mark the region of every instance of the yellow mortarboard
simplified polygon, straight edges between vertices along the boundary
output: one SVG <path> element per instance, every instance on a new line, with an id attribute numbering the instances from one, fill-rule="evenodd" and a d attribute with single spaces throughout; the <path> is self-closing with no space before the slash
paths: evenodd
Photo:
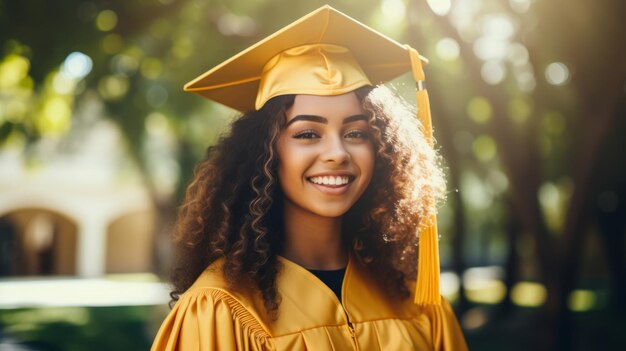
<path id="1" fill-rule="evenodd" d="M 242 112 L 261 108 L 265 102 L 275 96 L 290 94 L 340 95 L 366 85 L 374 85 L 386 82 L 410 70 L 417 84 L 418 117 L 422 124 L 426 138 L 432 143 L 432 130 L 428 95 L 422 84 L 425 79 L 421 61 L 427 62 L 416 50 L 393 40 L 327 5 L 316 10 L 290 24 L 201 75 L 185 85 L 184 90 L 193 92 Z M 415 302 L 422 305 L 436 305 L 440 303 L 438 238 L 435 218 L 424 219 L 427 224 L 419 228 L 418 271 Z"/>

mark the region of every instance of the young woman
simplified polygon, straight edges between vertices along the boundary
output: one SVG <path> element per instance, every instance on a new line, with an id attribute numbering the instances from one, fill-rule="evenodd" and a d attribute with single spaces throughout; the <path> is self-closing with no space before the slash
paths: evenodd
<path id="1" fill-rule="evenodd" d="M 444 196 L 444 182 L 431 141 L 427 105 L 420 105 L 422 123 L 416 119 L 413 110 L 387 88 L 372 86 L 372 82 L 386 81 L 411 68 L 417 80 L 422 74 L 418 53 L 392 41 L 335 10 L 326 6 L 308 15 L 192 81 L 185 88 L 247 113 L 233 122 L 230 133 L 209 149 L 206 159 L 198 166 L 179 215 L 175 236 L 178 249 L 177 265 L 173 275 L 175 306 L 157 334 L 152 350 L 466 350 L 465 342 L 450 306 L 439 298 L 435 224 L 433 220 L 438 200 Z M 419 238 L 420 269 L 416 270 L 418 233 L 431 241 Z M 418 276 L 415 304 L 411 298 L 416 271 Z M 426 103 L 424 95 L 417 95 L 421 104 Z"/>

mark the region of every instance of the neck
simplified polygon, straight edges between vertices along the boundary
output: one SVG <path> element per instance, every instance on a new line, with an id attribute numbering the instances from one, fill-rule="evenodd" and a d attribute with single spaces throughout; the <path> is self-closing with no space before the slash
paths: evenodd
<path id="1" fill-rule="evenodd" d="M 286 258 L 308 269 L 323 270 L 332 270 L 344 268 L 347 263 L 347 253 L 342 244 L 341 229 L 341 217 L 323 217 L 304 210 L 286 200 L 283 215 L 285 239 L 282 255 Z"/>

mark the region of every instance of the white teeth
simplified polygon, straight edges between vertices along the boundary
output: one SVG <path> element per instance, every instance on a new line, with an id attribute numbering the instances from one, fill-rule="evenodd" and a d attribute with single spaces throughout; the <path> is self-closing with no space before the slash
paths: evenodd
<path id="1" fill-rule="evenodd" d="M 319 176 L 317 177 L 313 177 L 309 178 L 310 181 L 316 184 L 327 185 L 344 185 L 348 183 L 349 181 L 349 177 L 347 176 Z"/>

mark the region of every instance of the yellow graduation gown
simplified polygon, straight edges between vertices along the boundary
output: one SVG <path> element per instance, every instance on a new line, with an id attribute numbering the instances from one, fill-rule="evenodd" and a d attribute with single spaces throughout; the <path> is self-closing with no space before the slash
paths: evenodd
<path id="1" fill-rule="evenodd" d="M 269 322 L 262 301 L 258 295 L 251 292 L 231 291 L 221 275 L 221 261 L 211 265 L 181 297 L 163 323 L 152 346 L 152 351 L 198 350 L 364 350 L 467 350 L 464 338 L 450 305 L 443 298 L 441 306 L 418 307 L 409 299 L 402 301 L 390 301 L 358 260 L 351 258 L 347 266 L 342 288 L 343 306 L 331 290 L 314 275 L 301 266 L 279 256 L 282 267 L 277 279 L 277 286 L 282 298 L 277 321 Z"/>

